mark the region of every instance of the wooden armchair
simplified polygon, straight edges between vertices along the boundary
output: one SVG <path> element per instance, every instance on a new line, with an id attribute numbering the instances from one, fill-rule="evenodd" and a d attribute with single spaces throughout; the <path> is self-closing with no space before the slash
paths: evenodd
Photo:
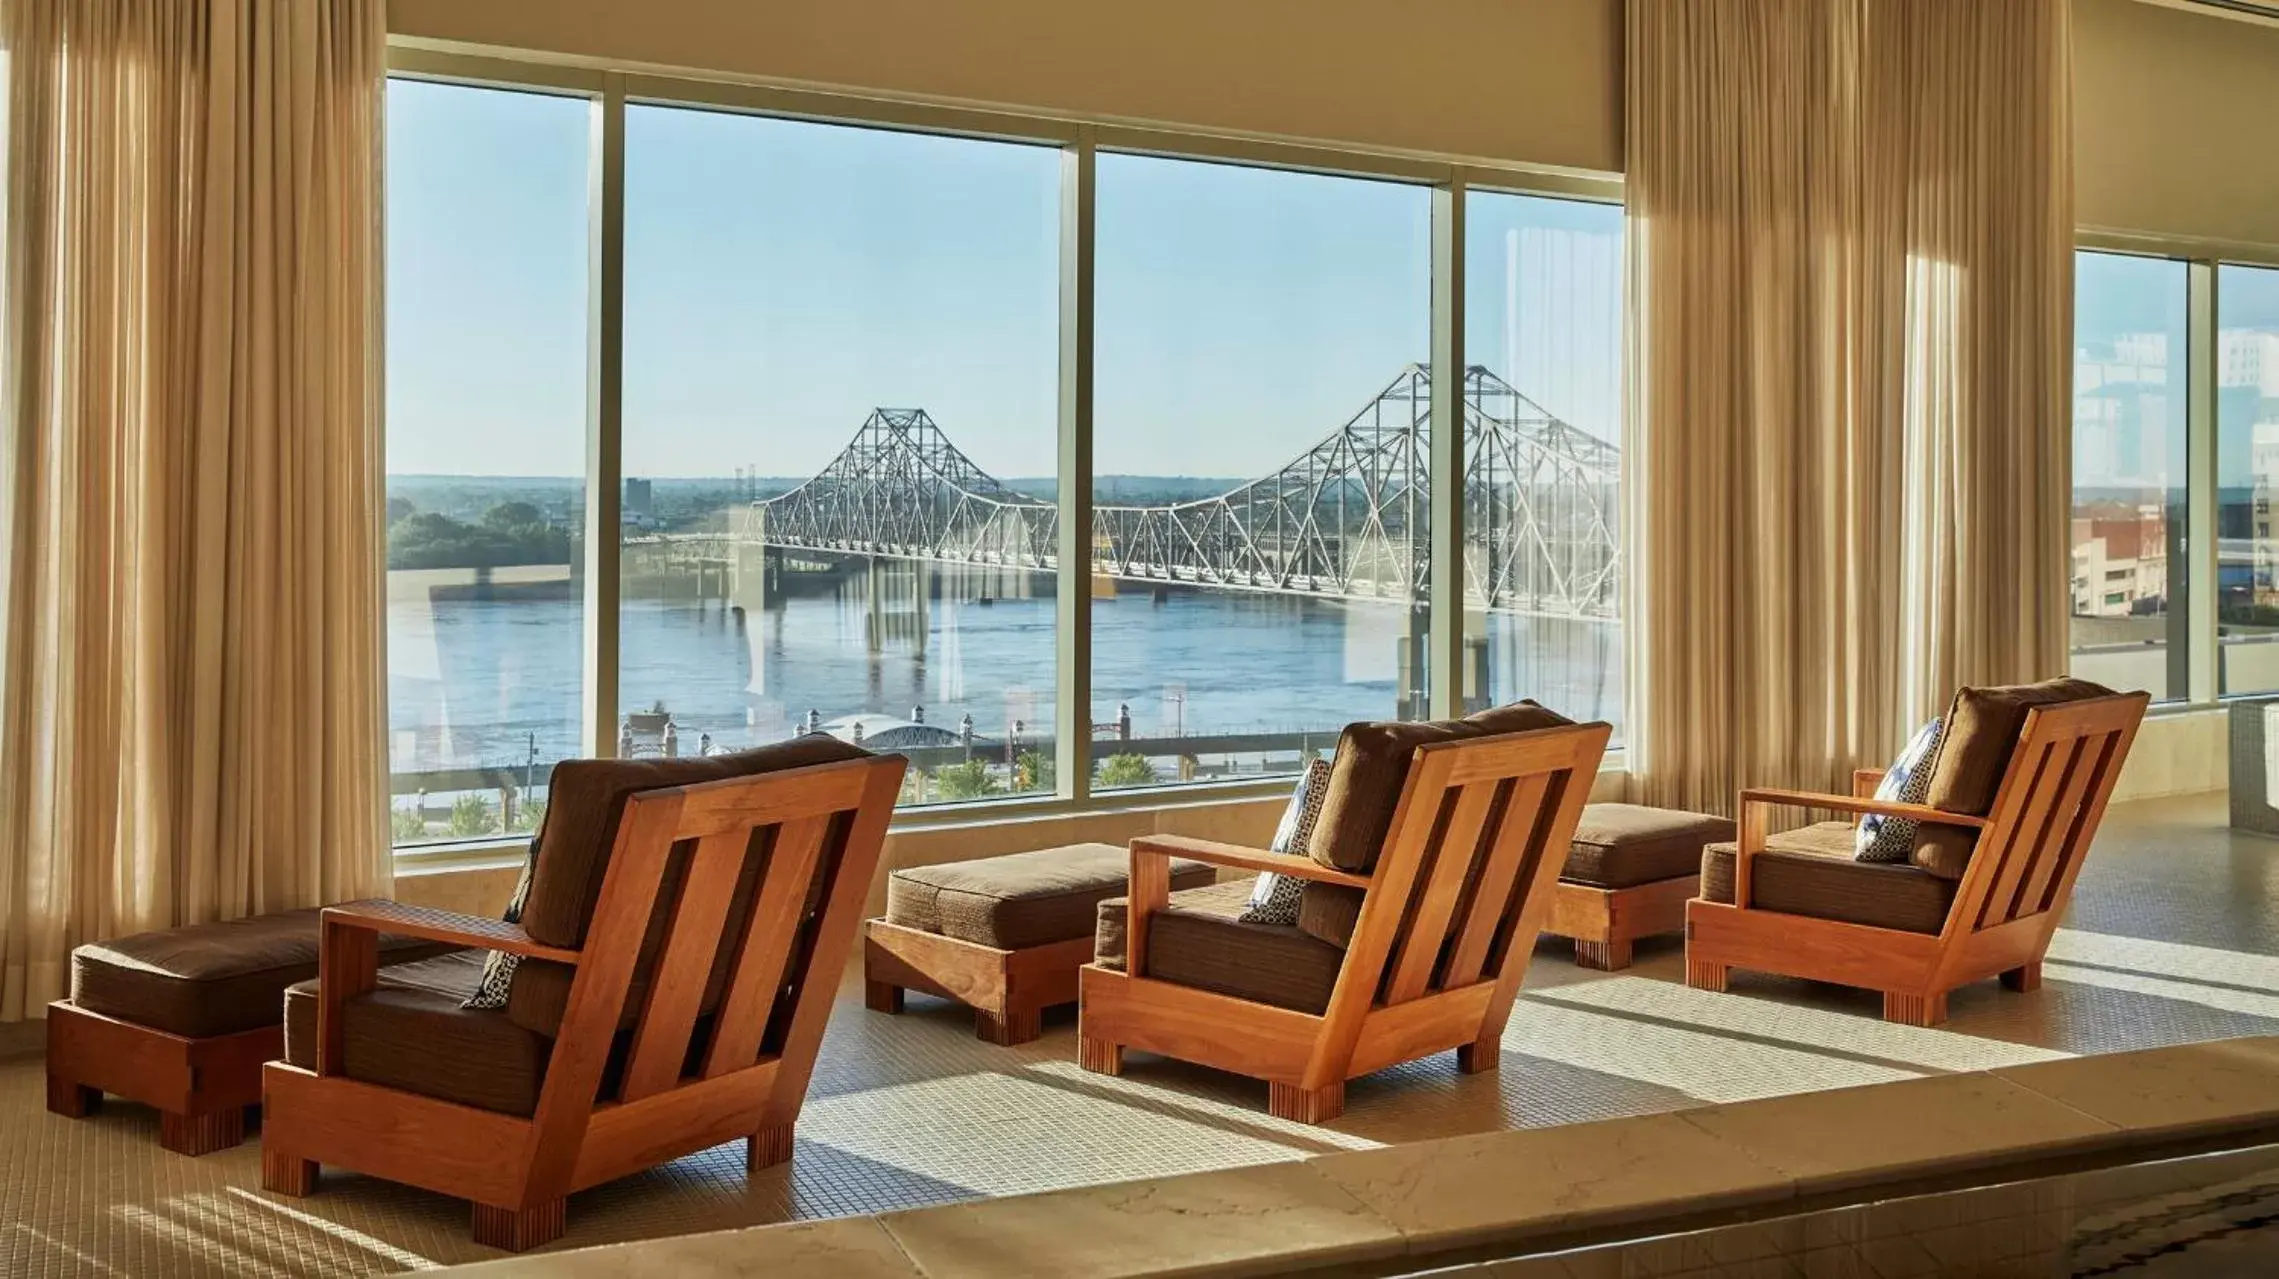
<path id="1" fill-rule="evenodd" d="M 1924 1027 L 1944 1022 L 1951 990 L 1996 975 L 2013 991 L 2037 988 L 2042 961 L 2150 698 L 2081 686 L 2064 700 L 2027 704 L 2046 685 L 1982 691 L 2010 698 L 2008 720 L 1977 711 L 1977 732 L 1986 733 L 1990 721 L 2018 725 L 1984 780 L 1956 779 L 1948 787 L 1956 793 L 1992 794 L 1981 816 L 1977 803 L 1918 805 L 1871 798 L 1881 771 L 1856 771 L 1853 797 L 1769 789 L 1741 791 L 1737 844 L 1711 848 L 1705 863 L 1704 895 L 1687 906 L 1687 982 L 1698 989 L 1724 991 L 1731 968 L 1764 971 L 1882 991 L 1884 1019 Z M 1767 836 L 1768 809 L 1778 806 L 1908 818 L 1923 824 L 1915 865 L 1874 865 L 1850 861 L 1851 826 L 1835 823 Z M 1951 879 L 1925 863 L 1924 845 L 1960 849 Z M 1932 780 L 1932 800 L 1938 800 L 1956 742 L 1949 737 Z M 1769 873 L 1782 875 L 1780 903 L 1766 901 Z M 1964 690 L 1949 717 L 1950 725 L 1979 690 Z M 1877 908 L 1886 912 L 1878 926 L 1855 916 Z M 1724 878 L 1719 856 L 1729 858 L 1730 885 L 1712 883 Z"/>
<path id="2" fill-rule="evenodd" d="M 1341 1113 L 1347 1079 L 1452 1048 L 1467 1074 L 1495 1068 L 1502 1033 L 1609 736 L 1609 725 L 1592 723 L 1441 741 L 1415 747 L 1374 866 L 1358 873 L 1315 860 L 1166 835 L 1133 840 L 1121 970 L 1096 961 L 1080 973 L 1080 1062 L 1094 1072 L 1120 1073 L 1124 1048 L 1134 1047 L 1266 1080 L 1272 1114 L 1298 1122 L 1325 1123 Z M 1234 929 L 1253 928 L 1270 948 L 1329 944 L 1181 910 L 1177 899 L 1216 891 L 1169 892 L 1172 858 L 1303 878 L 1308 895 L 1322 889 L 1360 894 L 1358 913 L 1342 953 L 1323 949 L 1325 1000 L 1316 1011 L 1208 989 L 1167 976 L 1172 958 L 1155 936 L 1174 925 L 1208 924 L 1231 949 L 1246 942 Z M 1189 931 L 1184 972 L 1208 967 L 1214 938 Z M 1278 962 L 1267 955 L 1220 957 L 1220 969 Z"/>
<path id="3" fill-rule="evenodd" d="M 370 901 L 323 912 L 313 1065 L 269 1063 L 264 1078 L 263 1180 L 272 1192 L 307 1195 L 324 1163 L 473 1200 L 475 1239 L 518 1252 L 559 1236 L 567 1194 L 743 1136 L 752 1170 L 786 1160 L 825 1024 L 859 921 L 906 764 L 827 742 L 805 739 L 760 751 L 696 761 L 572 761 L 558 766 L 520 925 Z M 374 942 L 381 931 L 521 955 L 507 1009 L 468 1010 L 376 975 Z M 640 790 L 644 781 L 715 778 Z M 288 1052 L 296 1035 L 288 1002 Z"/>

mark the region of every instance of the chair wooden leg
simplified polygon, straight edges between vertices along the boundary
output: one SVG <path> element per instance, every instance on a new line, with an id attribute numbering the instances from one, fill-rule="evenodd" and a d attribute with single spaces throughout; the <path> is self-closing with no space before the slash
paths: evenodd
<path id="1" fill-rule="evenodd" d="M 2020 992 L 2033 992 L 2042 986 L 2042 963 L 2038 960 L 2000 974 L 2001 985 L 2010 990 Z"/>
<path id="2" fill-rule="evenodd" d="M 1575 963 L 1582 968 L 1601 971 L 1616 971 L 1629 968 L 1633 961 L 1633 942 L 1628 940 L 1614 941 L 1593 941 L 1577 940 L 1575 944 Z"/>
<path id="3" fill-rule="evenodd" d="M 183 1155 L 195 1157 L 234 1147 L 244 1141 L 245 1111 L 243 1107 L 232 1107 L 194 1116 L 161 1111 L 160 1145 L 165 1149 Z"/>
<path id="4" fill-rule="evenodd" d="M 1943 1023 L 1947 1017 L 1947 994 L 1943 992 L 1929 995 L 1885 992 L 1883 998 L 1883 1017 L 1885 1021 L 1921 1027 L 1934 1027 Z"/>
<path id="5" fill-rule="evenodd" d="M 102 1095 L 100 1090 L 80 1084 L 75 1081 L 50 1073 L 47 1077 L 47 1108 L 51 1113 L 70 1118 L 83 1118 L 100 1107 Z"/>
<path id="6" fill-rule="evenodd" d="M 1080 1035 L 1078 1043 L 1080 1067 L 1088 1071 L 1109 1075 L 1121 1075 L 1123 1068 L 1123 1047 L 1119 1044 Z"/>
<path id="7" fill-rule="evenodd" d="M 792 1124 L 777 1124 L 762 1129 L 747 1138 L 747 1172 L 755 1172 L 787 1162 L 792 1157 L 794 1146 L 794 1129 Z"/>
<path id="8" fill-rule="evenodd" d="M 1343 1082 L 1312 1089 L 1269 1080 L 1269 1111 L 1274 1117 L 1298 1123 L 1323 1124 L 1337 1119 L 1344 1109 L 1345 1087 Z"/>
<path id="9" fill-rule="evenodd" d="M 1500 1041 L 1482 1041 L 1458 1047 L 1457 1054 L 1460 1072 L 1467 1074 L 1477 1074 L 1496 1070 L 1500 1063 Z"/>
<path id="10" fill-rule="evenodd" d="M 905 1009 L 905 992 L 903 988 L 887 983 L 865 979 L 865 1005 L 868 1010 L 900 1015 Z"/>
<path id="11" fill-rule="evenodd" d="M 1002 1047 L 1013 1046 L 1033 1041 L 1041 1035 L 1041 1008 L 1008 1009 L 1000 1015 L 983 1010 L 976 1009 L 976 1034 L 983 1041 Z"/>
<path id="12" fill-rule="evenodd" d="M 277 1149 L 265 1143 L 262 1152 L 262 1183 L 265 1190 L 290 1197 L 305 1197 L 313 1193 L 319 1170 L 317 1163 Z"/>
<path id="13" fill-rule="evenodd" d="M 1693 989 L 1721 993 L 1727 991 L 1729 979 L 1729 965 L 1696 959 L 1689 954 L 1686 961 L 1686 984 Z"/>
<path id="14" fill-rule="evenodd" d="M 472 1234 L 476 1243 L 512 1252 L 521 1252 L 553 1242 L 561 1236 L 565 1227 L 565 1199 L 558 1198 L 526 1208 L 511 1209 L 478 1203 L 472 1204 Z"/>

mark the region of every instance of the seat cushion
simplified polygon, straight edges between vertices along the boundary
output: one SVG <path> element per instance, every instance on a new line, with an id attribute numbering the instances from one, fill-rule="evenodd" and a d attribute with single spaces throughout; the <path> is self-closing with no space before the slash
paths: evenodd
<path id="1" fill-rule="evenodd" d="M 1312 1014 L 1326 1011 L 1343 958 L 1343 951 L 1307 936 L 1295 926 L 1240 922 L 1253 885 L 1247 880 L 1172 892 L 1168 907 L 1152 917 L 1148 946 L 1147 977 Z M 1098 904 L 1095 961 L 1105 968 L 1125 969 L 1129 901 L 1120 895 Z"/>
<path id="2" fill-rule="evenodd" d="M 1735 838 L 1735 823 L 1729 818 L 1622 803 L 1587 804 L 1580 818 L 1561 880 L 1608 889 L 1623 888 L 1697 874 L 1704 845 Z"/>
<path id="3" fill-rule="evenodd" d="M 1332 764 L 1325 800 L 1307 851 L 1316 863 L 1361 874 L 1372 869 L 1390 829 L 1416 748 L 1425 745 L 1491 735 L 1570 725 L 1571 721 L 1529 700 L 1475 714 L 1461 720 L 1414 722 L 1385 721 L 1350 724 L 1343 730 Z"/>
<path id="4" fill-rule="evenodd" d="M 72 955 L 71 1000 L 77 1007 L 104 1016 L 192 1038 L 226 1035 L 280 1023 L 285 988 L 317 973 L 319 911 L 313 908 L 142 933 L 77 947 Z M 380 943 L 383 963 L 440 955 L 454 948 L 416 939 L 382 936 Z"/>
<path id="5" fill-rule="evenodd" d="M 889 923 L 999 949 L 1022 949 L 1085 937 L 1094 931 L 1100 901 L 1126 893 L 1130 854 L 1120 845 L 1089 843 L 972 860 L 894 870 L 888 880 L 886 917 Z M 1175 858 L 1170 874 L 1174 890 L 1210 885 L 1216 872 L 1205 863 Z"/>
<path id="6" fill-rule="evenodd" d="M 1941 931 L 1958 886 L 1912 865 L 1864 863 L 1853 860 L 1854 828 L 1847 822 L 1826 822 L 1769 836 L 1753 864 L 1752 908 L 1918 933 Z M 1733 901 L 1736 843 L 1720 842 L 1705 846 L 1701 859 L 1701 897 L 1728 905 Z"/>
<path id="7" fill-rule="evenodd" d="M 503 1011 L 467 1009 L 460 1006 L 480 983 L 485 951 L 469 950 L 380 969 L 377 989 L 349 1000 L 343 1007 L 343 1073 L 350 1078 L 510 1115 L 534 1114 L 551 1045 L 548 1039 L 515 1025 Z M 284 993 L 286 1060 L 304 1069 L 316 1069 L 317 981 L 297 982 Z"/>

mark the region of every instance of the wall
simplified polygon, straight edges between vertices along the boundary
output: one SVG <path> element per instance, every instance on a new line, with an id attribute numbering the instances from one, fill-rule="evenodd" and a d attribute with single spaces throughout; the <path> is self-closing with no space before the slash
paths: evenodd
<path id="1" fill-rule="evenodd" d="M 2135 0 L 2075 0 L 2077 221 L 2088 226 L 2279 246 L 2279 147 L 2270 142 L 2279 111 L 2279 25 Z"/>
<path id="2" fill-rule="evenodd" d="M 1159 0 L 1122 4 L 1019 0 L 390 0 L 389 30 L 399 36 L 1001 105 L 1068 114 L 1609 171 L 1619 169 L 1620 0 L 1437 0 L 1419 5 L 1373 0 Z"/>

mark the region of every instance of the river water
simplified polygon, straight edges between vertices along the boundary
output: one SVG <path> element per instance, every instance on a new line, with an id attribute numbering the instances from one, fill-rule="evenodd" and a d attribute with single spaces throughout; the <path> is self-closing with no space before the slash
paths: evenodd
<path id="1" fill-rule="evenodd" d="M 999 741 L 1016 720 L 1030 737 L 1054 733 L 1054 602 L 1050 597 L 941 600 L 877 624 L 859 587 L 842 593 L 784 598 L 747 615 L 716 600 L 629 598 L 621 611 L 621 706 L 630 711 L 660 703 L 673 714 L 686 753 L 706 734 L 718 748 L 758 744 L 792 735 L 811 710 L 824 721 L 862 712 L 908 719 L 920 707 L 927 723 L 953 729 L 969 713 L 981 738 Z M 1106 727 L 1128 706 L 1134 737 L 1307 732 L 1331 735 L 1347 721 L 1396 715 L 1407 613 L 1397 607 L 1266 595 L 1128 591 L 1094 602 L 1094 721 Z M 391 766 L 397 773 L 544 763 L 581 752 L 582 606 L 576 598 L 458 598 L 390 583 Z M 1488 697 L 1498 702 L 1530 696 L 1574 717 L 1620 720 L 1620 627 L 1606 624 L 1493 616 L 1485 618 Z"/>

